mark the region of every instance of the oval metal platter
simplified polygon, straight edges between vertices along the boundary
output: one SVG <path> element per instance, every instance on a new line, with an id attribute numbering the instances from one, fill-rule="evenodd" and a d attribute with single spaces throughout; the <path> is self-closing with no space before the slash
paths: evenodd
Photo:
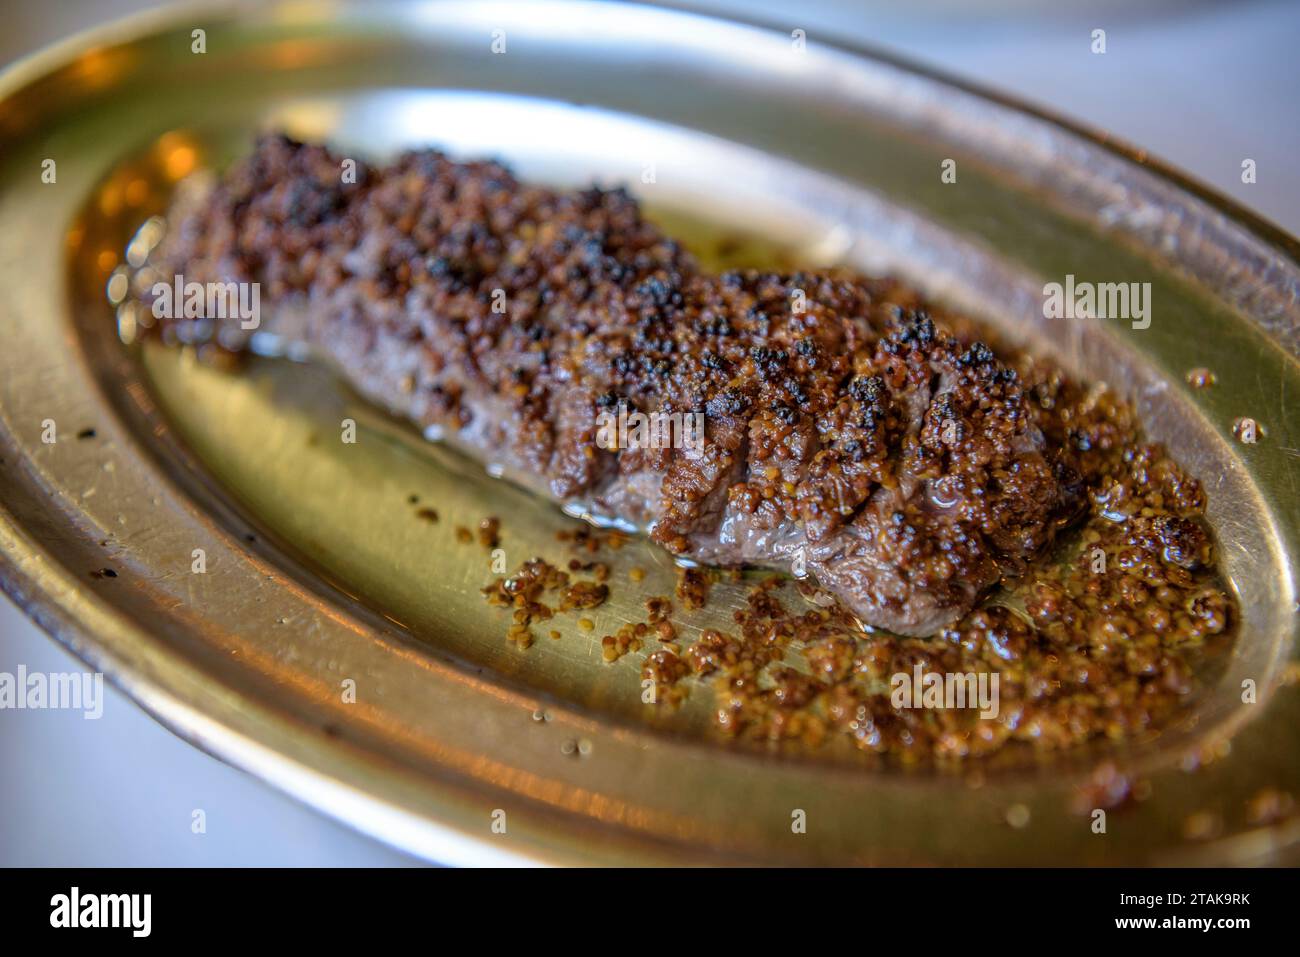
<path id="1" fill-rule="evenodd" d="M 41 625 L 184 738 L 360 829 L 430 859 L 452 862 L 899 864 L 1246 863 L 1293 859 L 1300 823 L 1288 810 L 1300 787 L 1296 585 L 1300 275 L 1295 241 L 1123 146 L 944 79 L 834 42 L 658 6 L 537 2 L 326 5 L 189 8 L 76 39 L 11 68 L 0 82 L 0 572 L 5 588 Z M 1238 636 L 1221 673 L 1178 723 L 1124 747 L 941 769 L 876 768 L 854 753 L 777 751 L 721 738 L 702 693 L 670 713 L 641 704 L 638 655 L 606 665 L 596 636 L 641 618 L 643 598 L 672 589 L 672 564 L 640 540 L 611 558 L 615 578 L 644 567 L 645 582 L 617 588 L 589 633 L 573 627 L 522 652 L 503 638 L 509 622 L 479 594 L 492 577 L 483 549 L 459 544 L 452 530 L 497 515 L 510 565 L 556 550 L 556 533 L 575 521 L 368 408 L 319 368 L 260 358 L 237 374 L 140 342 L 106 295 L 139 227 L 163 211 L 177 183 L 196 171 L 219 169 L 272 127 L 380 160 L 407 146 L 433 144 L 460 157 L 499 156 L 522 176 L 560 185 L 627 183 L 674 234 L 712 262 L 838 263 L 896 274 L 1133 399 L 1148 431 L 1205 483 L 1225 574 L 1243 609 Z M 1151 283 L 1151 324 L 1044 319 L 1043 284 L 1066 275 Z M 1133 800 L 1110 814 L 1104 835 L 1078 806 L 1101 768 L 1131 780 Z M 723 582 L 693 628 L 730 620 L 746 585 Z M 1185 373 L 1203 365 L 1217 374 L 1216 388 L 1192 390 Z M 1257 443 L 1239 442 L 1233 423 L 1248 416 L 1261 426 Z M 356 443 L 333 441 L 343 418 L 358 422 Z M 441 513 L 437 524 L 413 517 L 417 501 Z M 957 161 L 958 183 L 941 181 L 943 160 Z"/>

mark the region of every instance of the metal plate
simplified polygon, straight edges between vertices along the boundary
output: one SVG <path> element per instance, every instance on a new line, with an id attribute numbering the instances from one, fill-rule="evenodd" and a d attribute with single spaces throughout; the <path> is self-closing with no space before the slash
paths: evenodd
<path id="1" fill-rule="evenodd" d="M 186 738 L 370 833 L 430 858 L 455 861 L 899 863 L 1248 862 L 1287 856 L 1300 832 L 1294 817 L 1263 825 L 1251 808 L 1261 792 L 1300 793 L 1295 665 L 1296 434 L 1287 416 L 1300 381 L 1300 273 L 1294 241 L 1104 140 L 874 56 L 813 40 L 800 53 L 785 34 L 658 7 L 544 2 L 296 7 L 154 16 L 59 48 L 11 69 L 0 83 L 0 270 L 0 553 L 5 587 L 40 623 Z M 1141 799 L 1111 816 L 1106 836 L 1095 835 L 1073 799 L 1103 756 L 1093 752 L 960 772 L 870 770 L 853 754 L 765 754 L 712 736 L 703 694 L 673 715 L 645 714 L 635 656 L 609 667 L 576 628 L 521 653 L 504 641 L 505 620 L 477 594 L 490 575 L 482 549 L 456 544 L 451 528 L 498 514 L 511 567 L 534 552 L 557 555 L 553 534 L 570 520 L 366 409 L 318 369 L 266 361 L 235 377 L 163 350 L 122 347 L 103 290 L 134 227 L 161 208 L 181 175 L 224 162 L 270 125 L 377 158 L 414 143 L 506 158 L 522 175 L 560 184 L 629 181 L 661 219 L 707 253 L 723 233 L 764 237 L 726 254 L 888 269 L 1131 395 L 1148 426 L 1207 487 L 1225 573 L 1242 601 L 1242 629 L 1221 678 L 1178 725 L 1106 759 L 1140 782 Z M 1042 283 L 1066 275 L 1153 283 L 1152 327 L 1043 319 Z M 643 594 L 665 593 L 670 567 L 653 548 L 638 542 L 617 555 L 615 577 L 637 564 L 649 570 Z M 637 598 L 602 607 L 600 625 L 640 619 Z M 1182 379 L 1192 366 L 1211 366 L 1220 385 L 1193 393 Z M 357 445 L 320 441 L 350 415 L 362 424 Z M 1231 433 L 1239 415 L 1263 424 L 1262 442 L 1242 446 Z M 742 589 L 721 585 L 707 614 L 726 620 Z M 437 526 L 412 519 L 411 494 L 443 514 Z M 957 159 L 960 184 L 940 182 L 942 159 Z M 1007 826 L 1013 804 L 1029 810 L 1026 827 Z M 791 833 L 792 810 L 807 812 L 808 833 Z M 57 161 L 57 182 L 42 184 L 42 160 Z M 191 574 L 193 549 L 205 550 L 207 573 Z M 1245 679 L 1259 685 L 1258 704 L 1241 702 Z M 206 31 L 206 53 L 191 53 L 192 30 Z M 345 678 L 357 682 L 355 704 L 339 693 Z M 506 834 L 492 831 L 494 811 L 506 811 Z M 59 440 L 40 441 L 51 418 Z"/>

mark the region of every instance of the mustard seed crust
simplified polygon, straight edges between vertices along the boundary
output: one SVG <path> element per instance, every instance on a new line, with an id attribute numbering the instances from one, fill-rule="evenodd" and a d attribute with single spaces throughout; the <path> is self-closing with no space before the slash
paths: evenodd
<path id="1" fill-rule="evenodd" d="M 168 235 L 143 274 L 148 281 L 258 282 L 266 312 L 259 330 L 326 356 L 364 394 L 427 430 L 434 430 L 553 498 L 641 528 L 676 555 L 716 565 L 802 566 L 865 624 L 905 635 L 932 635 L 966 615 L 984 591 L 1040 554 L 1086 501 L 1075 449 L 1064 437 L 1045 435 L 1041 410 L 1012 366 L 961 322 L 947 322 L 894 282 L 835 272 L 732 271 L 712 276 L 643 217 L 636 201 L 622 189 L 558 191 L 522 183 L 496 162 L 457 163 L 434 151 L 410 152 L 383 167 L 358 164 L 355 184 L 342 182 L 342 158 L 324 148 L 268 135 L 203 198 L 174 214 Z M 601 411 L 705 413 L 703 448 L 601 448 L 595 439 Z M 167 341 L 246 349 L 253 335 L 235 320 L 160 318 L 156 331 Z M 1174 549 L 1195 551 L 1188 534 L 1152 529 L 1179 539 Z"/>

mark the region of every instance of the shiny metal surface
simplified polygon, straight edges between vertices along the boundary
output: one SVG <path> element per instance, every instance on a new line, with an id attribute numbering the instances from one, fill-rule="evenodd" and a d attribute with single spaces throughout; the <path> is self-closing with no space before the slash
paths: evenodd
<path id="1" fill-rule="evenodd" d="M 276 8 L 180 17 L 67 47 L 9 72 L 0 87 L 5 192 L 0 195 L 3 349 L 0 359 L 0 542 L 5 585 L 49 629 L 196 743 L 385 839 L 430 856 L 451 836 L 509 860 L 989 863 L 1253 861 L 1288 853 L 1297 827 L 1254 823 L 1246 804 L 1263 789 L 1298 792 L 1297 691 L 1286 679 L 1295 641 L 1296 439 L 1287 416 L 1298 379 L 1295 243 L 1080 133 L 883 61 L 817 44 L 798 54 L 783 34 L 653 8 L 546 3 Z M 1225 565 L 1247 619 L 1224 678 L 1180 726 L 1111 760 L 1144 782 L 1145 799 L 1113 816 L 1104 838 L 1070 807 L 1097 754 L 966 775 L 866 771 L 851 754 L 770 755 L 720 743 L 708 733 L 703 694 L 677 716 L 645 716 L 634 656 L 610 668 L 576 629 L 520 654 L 504 641 L 505 621 L 476 594 L 489 577 L 485 552 L 455 543 L 452 527 L 499 514 L 511 568 L 537 550 L 555 559 L 562 516 L 368 412 L 316 369 L 263 362 L 233 377 L 160 350 L 122 348 L 102 292 L 129 236 L 183 175 L 234 156 L 255 128 L 277 125 L 375 157 L 416 142 L 507 158 L 524 175 L 558 183 L 629 180 L 658 214 L 707 251 L 714 230 L 762 235 L 796 259 L 894 270 L 1134 396 L 1152 433 L 1207 483 Z M 1041 284 L 1065 274 L 1154 284 L 1152 328 L 1042 319 Z M 637 563 L 651 570 L 643 591 L 620 587 L 603 614 L 612 625 L 638 614 L 640 598 L 667 590 L 664 559 L 640 542 L 618 555 L 615 578 Z M 1230 428 L 1244 414 L 1264 424 L 1265 440 L 1243 447 Z M 345 415 L 362 423 L 357 446 L 322 441 Z M 1215 369 L 1219 387 L 1192 393 L 1181 377 L 1198 364 Z M 1188 842 L 1186 821 L 1198 813 L 1218 820 L 1205 841 Z M 413 521 L 410 494 L 440 509 L 439 525 Z M 740 588 L 721 589 L 708 613 L 725 620 Z M 1029 808 L 1030 825 L 1014 831 L 1004 821 L 1012 804 Z M 939 163 L 956 158 L 960 185 L 940 182 Z M 1260 704 L 1240 704 L 1244 679 L 1259 684 Z M 57 159 L 58 182 L 40 184 L 42 159 Z M 808 812 L 808 834 L 791 834 L 792 809 Z M 189 52 L 193 28 L 206 29 L 207 53 Z M 192 549 L 205 549 L 207 573 L 191 574 Z M 507 53 L 491 54 L 492 30 L 505 30 Z M 41 443 L 44 420 L 57 422 L 59 441 Z M 492 832 L 494 810 L 507 812 L 507 833 Z M 339 693 L 345 679 L 356 681 L 356 704 Z M 1190 774 L 1188 754 L 1215 758 Z"/>

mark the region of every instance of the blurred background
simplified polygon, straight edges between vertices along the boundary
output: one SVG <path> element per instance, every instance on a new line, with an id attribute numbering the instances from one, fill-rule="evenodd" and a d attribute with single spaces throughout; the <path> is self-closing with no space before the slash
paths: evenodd
<path id="1" fill-rule="evenodd" d="M 807 30 L 808 40 L 839 39 L 874 46 L 1114 134 L 1148 151 L 1294 234 L 1300 233 L 1300 198 L 1295 161 L 1300 149 L 1296 102 L 1300 72 L 1294 44 L 1300 36 L 1300 3 L 1295 0 L 1076 0 L 1068 5 L 1039 0 L 799 0 L 710 0 L 695 7 Z M 198 751 L 154 723 L 119 693 L 107 688 L 103 717 L 92 725 L 73 711 L 0 710 L 0 866 L 203 865 L 403 865 L 415 861 L 342 827 Z M 148 0 L 8 0 L 0 3 L 0 68 L 62 37 L 159 4 Z M 0 595 L 0 672 L 81 670 L 79 666 Z M 1091 31 L 1106 30 L 1106 55 L 1089 52 Z M 207 832 L 193 835 L 190 825 L 193 808 L 206 811 Z M 1241 183 L 1241 161 L 1256 160 L 1257 183 Z"/>

